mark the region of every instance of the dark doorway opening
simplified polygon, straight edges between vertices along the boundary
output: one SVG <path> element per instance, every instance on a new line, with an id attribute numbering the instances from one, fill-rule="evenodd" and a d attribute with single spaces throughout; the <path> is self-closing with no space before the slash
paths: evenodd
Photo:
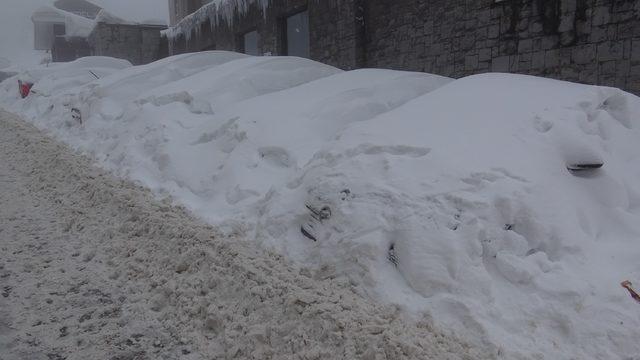
<path id="1" fill-rule="evenodd" d="M 284 55 L 295 56 L 309 58 L 310 56 L 310 43 L 309 20 L 308 11 L 305 10 L 287 17 L 283 20 L 283 28 L 282 35 L 284 38 L 282 42 L 283 52 Z"/>
<path id="2" fill-rule="evenodd" d="M 258 56 L 260 55 L 259 46 L 258 47 L 259 40 L 259 36 L 258 32 L 254 30 L 246 33 L 242 37 L 242 52 L 249 55 Z"/>

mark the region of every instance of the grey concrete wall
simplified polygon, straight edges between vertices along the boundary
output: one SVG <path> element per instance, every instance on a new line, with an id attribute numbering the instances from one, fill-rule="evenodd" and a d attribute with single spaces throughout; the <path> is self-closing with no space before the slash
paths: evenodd
<path id="1" fill-rule="evenodd" d="M 137 65 L 146 64 L 157 60 L 166 55 L 162 53 L 161 32 L 163 28 L 158 26 L 130 25 L 99 23 L 95 28 L 89 37 L 88 41 L 92 49 L 92 54 L 98 56 L 109 56 L 129 60 L 132 64 Z"/>

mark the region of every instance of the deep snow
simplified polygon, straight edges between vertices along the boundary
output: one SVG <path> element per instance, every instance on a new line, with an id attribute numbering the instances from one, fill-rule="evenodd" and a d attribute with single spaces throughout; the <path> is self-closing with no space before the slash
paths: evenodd
<path id="1" fill-rule="evenodd" d="M 216 359 L 440 359 L 454 360 L 491 359 L 490 355 L 434 328 L 429 318 L 410 320 L 396 307 L 375 304 L 357 295 L 347 278 L 295 266 L 278 254 L 263 251 L 251 243 L 222 237 L 216 229 L 195 219 L 181 207 L 172 206 L 168 201 L 157 201 L 148 190 L 93 167 L 89 159 L 79 155 L 17 117 L 0 110 L 0 220 L 0 360 L 170 359 L 193 360 Z"/>
<path id="2" fill-rule="evenodd" d="M 640 225 L 639 98 L 616 89 L 583 85 L 519 75 L 487 74 L 456 80 L 425 74 L 382 70 L 361 70 L 346 72 L 304 59 L 272 57 L 256 58 L 222 51 L 177 56 L 149 65 L 118 70 L 97 81 L 78 75 L 87 69 L 69 63 L 68 69 L 79 69 L 73 76 L 34 76 L 36 94 L 19 101 L 14 78 L 3 82 L 0 91 L 0 105 L 19 113 L 71 145 L 95 157 L 102 166 L 151 188 L 159 195 L 169 195 L 228 234 L 241 234 L 304 264 L 348 277 L 368 296 L 401 305 L 411 313 L 429 312 L 436 322 L 503 358 L 586 359 L 635 359 L 640 353 L 640 308 L 619 284 L 626 279 L 640 283 Z M 603 162 L 603 169 L 577 173 L 566 170 L 568 165 Z M 81 109 L 82 122 L 72 119 L 69 108 Z"/>

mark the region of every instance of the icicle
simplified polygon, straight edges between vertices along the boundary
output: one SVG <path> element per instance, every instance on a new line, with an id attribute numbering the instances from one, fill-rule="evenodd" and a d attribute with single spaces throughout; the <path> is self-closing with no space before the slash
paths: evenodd
<path id="1" fill-rule="evenodd" d="M 176 40 L 180 35 L 184 35 L 188 41 L 191 37 L 192 31 L 196 28 L 196 34 L 199 34 L 201 25 L 209 19 L 212 30 L 219 25 L 221 20 L 226 21 L 227 24 L 232 25 L 234 22 L 234 15 L 236 11 L 241 15 L 246 14 L 252 4 L 257 2 L 260 7 L 265 17 L 271 0 L 214 0 L 183 19 L 175 25 L 163 31 L 163 35 L 166 36 L 170 43 Z"/>

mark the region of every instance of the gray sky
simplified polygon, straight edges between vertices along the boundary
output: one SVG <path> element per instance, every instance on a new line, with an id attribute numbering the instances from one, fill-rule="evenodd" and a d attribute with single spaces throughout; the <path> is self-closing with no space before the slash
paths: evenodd
<path id="1" fill-rule="evenodd" d="M 41 6 L 51 4 L 54 0 L 0 0 L 0 57 L 4 57 L 18 63 L 32 63 L 37 62 L 36 56 L 33 50 L 33 27 L 30 17 L 32 12 Z M 168 19 L 168 0 L 89 0 L 117 16 L 128 20 L 139 21 L 151 19 Z"/>

